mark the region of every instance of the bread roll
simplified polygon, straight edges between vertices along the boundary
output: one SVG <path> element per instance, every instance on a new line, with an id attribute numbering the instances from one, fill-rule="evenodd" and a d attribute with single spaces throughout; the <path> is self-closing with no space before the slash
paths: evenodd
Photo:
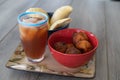
<path id="1" fill-rule="evenodd" d="M 66 18 L 64 19 L 58 20 L 50 26 L 49 30 L 53 30 L 57 28 L 62 27 L 67 24 L 71 22 L 72 21 L 71 18 Z"/>
<path id="2" fill-rule="evenodd" d="M 50 21 L 50 23 L 51 25 L 58 20 L 63 19 L 68 17 L 72 11 L 72 7 L 68 5 L 69 6 L 63 6 L 57 9 L 54 13 Z"/>
<path id="3" fill-rule="evenodd" d="M 25 11 L 27 12 L 40 12 L 44 13 L 48 16 L 47 12 L 41 8 L 29 8 L 29 9 Z M 39 17 L 39 15 L 35 14 L 33 15 L 29 15 L 32 17 Z"/>

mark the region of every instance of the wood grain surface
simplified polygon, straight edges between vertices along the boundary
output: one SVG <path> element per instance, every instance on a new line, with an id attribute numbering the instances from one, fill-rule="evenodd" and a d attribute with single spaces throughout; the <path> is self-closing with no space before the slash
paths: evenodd
<path id="1" fill-rule="evenodd" d="M 99 41 L 99 46 L 97 52 L 96 51 L 97 60 L 96 65 L 97 63 L 96 67 L 97 67 L 95 80 L 99 80 L 99 79 L 103 80 L 107 80 L 108 73 L 107 72 L 107 60 L 106 56 L 107 58 L 106 47 L 106 33 L 105 35 L 106 31 L 105 33 L 106 28 L 105 24 L 104 5 L 105 7 L 104 2 L 87 1 L 81 1 L 83 2 L 78 1 L 74 1 L 72 5 L 73 5 L 74 10 L 72 16 L 71 16 L 73 20 L 73 24 L 72 22 L 70 26 L 72 27 L 76 27 L 87 30 L 95 34 L 97 37 Z M 76 5 L 78 6 L 75 6 Z"/>
<path id="2" fill-rule="evenodd" d="M 40 7 L 44 9 L 48 12 L 52 12 L 54 11 L 61 6 L 66 5 L 70 5 L 73 7 L 73 11 L 71 15 L 69 16 L 72 18 L 72 22 L 70 23 L 70 27 L 75 28 L 81 28 L 89 31 L 96 35 L 99 41 L 99 46 L 96 53 L 97 60 L 96 63 L 96 73 L 95 78 L 89 80 L 116 80 L 120 80 L 120 67 L 119 69 L 120 63 L 120 37 L 119 38 L 120 30 L 120 2 L 111 1 L 85 0 L 31 0 L 33 1 L 27 0 L 0 0 L 0 80 L 87 80 L 89 79 L 85 79 L 81 78 L 68 77 L 53 75 L 48 74 L 36 73 L 7 69 L 5 66 L 6 63 L 9 59 L 16 48 L 20 41 L 19 37 L 19 33 L 17 24 L 18 24 L 16 19 L 19 13 L 21 13 L 27 9 L 31 7 Z"/>
<path id="3" fill-rule="evenodd" d="M 109 73 L 108 71 L 109 77 L 108 75 L 109 79 L 110 80 L 120 80 L 120 66 L 119 68 L 120 64 L 120 36 L 119 38 L 120 34 L 120 15 L 119 17 L 120 11 L 120 3 L 116 2 L 113 3 L 109 2 L 109 5 L 107 2 L 105 7 L 106 9 L 105 13 L 106 19 L 106 23 L 107 31 L 106 29 L 107 39 L 106 37 L 107 41 L 107 47 L 108 61 L 108 65 Z"/>

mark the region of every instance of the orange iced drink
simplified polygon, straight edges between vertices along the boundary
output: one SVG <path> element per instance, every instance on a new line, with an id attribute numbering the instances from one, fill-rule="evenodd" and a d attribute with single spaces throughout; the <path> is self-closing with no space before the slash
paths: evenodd
<path id="1" fill-rule="evenodd" d="M 17 18 L 21 20 L 20 21 L 18 20 L 19 22 L 19 29 L 21 41 L 25 52 L 27 57 L 29 61 L 36 62 L 40 62 L 42 59 L 43 61 L 45 49 L 48 35 L 48 28 L 47 21 L 48 19 L 46 15 L 42 13 L 34 12 L 25 12 L 24 14 L 23 12 L 24 15 L 21 14 L 22 16 L 18 15 L 20 16 Z M 40 18 L 32 17 L 29 17 L 30 14 L 33 14 L 34 13 L 43 17 Z M 24 16 L 26 16 L 27 13 L 27 16 L 27 17 L 22 18 L 20 17 Z"/>

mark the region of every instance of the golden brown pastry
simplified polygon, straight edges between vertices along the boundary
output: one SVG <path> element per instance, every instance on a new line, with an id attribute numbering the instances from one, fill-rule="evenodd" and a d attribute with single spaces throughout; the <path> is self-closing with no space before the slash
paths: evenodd
<path id="1" fill-rule="evenodd" d="M 25 11 L 27 12 L 40 12 L 44 13 L 48 16 L 47 12 L 41 8 L 30 8 Z M 35 14 L 34 15 L 30 15 L 30 17 L 41 17 L 39 15 Z"/>
<path id="2" fill-rule="evenodd" d="M 93 49 L 93 47 L 91 43 L 90 43 L 88 38 L 86 34 L 83 32 L 76 32 L 75 34 L 74 32 L 72 39 L 73 37 L 73 43 L 69 43 L 59 42 L 55 43 L 54 46 L 55 50 L 56 50 L 63 53 L 68 54 L 81 54 L 89 51 Z"/>
<path id="3" fill-rule="evenodd" d="M 73 35 L 73 43 L 75 44 L 79 41 L 84 40 L 88 40 L 88 39 L 87 35 L 83 32 L 75 32 Z"/>
<path id="4" fill-rule="evenodd" d="M 72 11 L 72 7 L 68 5 L 69 6 L 63 6 L 57 9 L 54 13 L 50 21 L 50 23 L 51 25 L 58 20 L 63 19 L 68 17 Z"/>
<path id="5" fill-rule="evenodd" d="M 75 44 L 76 48 L 80 49 L 82 52 L 85 52 L 89 51 L 93 48 L 90 42 L 86 40 L 81 40 L 83 41 L 79 41 Z"/>
<path id="6" fill-rule="evenodd" d="M 64 18 L 66 19 L 62 19 L 57 21 L 50 26 L 49 30 L 53 30 L 57 28 L 62 27 L 65 25 L 66 25 L 71 22 L 71 18 Z"/>

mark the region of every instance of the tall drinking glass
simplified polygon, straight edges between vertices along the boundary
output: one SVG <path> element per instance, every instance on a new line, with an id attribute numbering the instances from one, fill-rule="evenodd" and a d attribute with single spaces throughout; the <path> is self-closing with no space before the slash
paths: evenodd
<path id="1" fill-rule="evenodd" d="M 43 14 L 45 13 L 35 12 L 23 12 L 25 13 L 20 14 L 17 19 L 19 23 L 19 27 L 20 37 L 22 44 L 23 47 L 26 54 L 28 60 L 34 62 L 39 62 L 44 59 L 44 54 L 47 40 L 48 34 L 48 25 L 47 23 L 48 19 L 47 15 Z"/>

